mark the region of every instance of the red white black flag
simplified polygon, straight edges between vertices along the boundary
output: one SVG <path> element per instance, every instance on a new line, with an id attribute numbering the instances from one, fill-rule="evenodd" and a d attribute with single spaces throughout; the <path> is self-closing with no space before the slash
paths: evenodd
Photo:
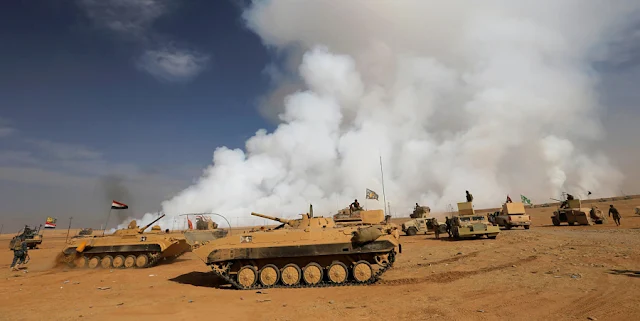
<path id="1" fill-rule="evenodd" d="M 123 203 L 118 202 L 114 200 L 112 202 L 111 209 L 128 209 L 128 205 L 127 205 Z"/>

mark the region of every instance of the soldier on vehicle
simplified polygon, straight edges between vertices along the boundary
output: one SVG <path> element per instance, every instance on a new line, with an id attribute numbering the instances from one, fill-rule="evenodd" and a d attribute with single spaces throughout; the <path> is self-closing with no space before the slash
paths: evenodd
<path id="1" fill-rule="evenodd" d="M 362 210 L 362 208 L 361 208 L 359 203 L 357 199 L 355 199 L 353 203 L 350 206 L 350 208 L 352 212 L 355 211 Z"/>
<path id="2" fill-rule="evenodd" d="M 466 194 L 466 198 L 467 202 L 472 202 L 473 200 L 473 198 L 472 193 L 471 195 L 467 189 Z"/>
<path id="3" fill-rule="evenodd" d="M 620 226 L 620 219 L 621 217 L 617 209 L 611 204 L 610 207 L 608 214 L 610 218 L 613 214 L 613 218 L 617 226 Z"/>
<path id="4" fill-rule="evenodd" d="M 418 210 L 416 209 L 420 208 L 419 204 L 417 203 L 416 202 L 414 210 Z"/>
<path id="5" fill-rule="evenodd" d="M 507 196 L 506 203 L 512 203 L 512 200 L 508 194 Z"/>
<path id="6" fill-rule="evenodd" d="M 10 268 L 11 271 L 18 271 L 19 266 L 25 262 L 28 253 L 27 250 L 27 243 L 24 236 L 15 242 L 12 250 L 14 251 L 14 257 L 11 265 Z"/>

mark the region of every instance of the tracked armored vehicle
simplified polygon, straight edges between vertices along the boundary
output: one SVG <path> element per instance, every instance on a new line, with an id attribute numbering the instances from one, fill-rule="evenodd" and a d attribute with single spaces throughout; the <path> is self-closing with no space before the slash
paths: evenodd
<path id="1" fill-rule="evenodd" d="M 185 231 L 185 237 L 187 241 L 191 246 L 198 242 L 220 238 L 227 236 L 228 232 L 227 230 L 219 229 L 219 225 L 210 218 L 204 215 L 197 215 L 196 218 L 196 230 L 191 230 Z"/>
<path id="2" fill-rule="evenodd" d="M 559 208 L 554 212 L 551 218 L 553 225 L 557 226 L 565 222 L 571 226 L 576 224 L 579 225 L 585 225 L 602 224 L 607 221 L 605 216 L 597 207 L 587 208 L 582 208 L 581 200 L 577 199 L 571 199 L 563 202 Z"/>
<path id="3" fill-rule="evenodd" d="M 482 215 L 477 215 L 474 210 L 471 202 L 465 202 L 461 203 L 458 203 L 458 215 L 453 217 L 451 220 L 451 233 L 455 239 L 474 238 L 485 236 L 491 239 L 496 239 L 500 231 L 499 226 L 494 226 L 488 221 L 486 216 Z"/>
<path id="4" fill-rule="evenodd" d="M 43 240 L 43 235 L 40 233 L 41 229 L 41 225 L 36 228 L 32 228 L 27 225 L 25 225 L 24 229 L 21 229 L 18 234 L 12 238 L 9 244 L 9 249 L 13 249 L 16 242 L 21 242 L 22 238 L 26 241 L 28 249 L 32 249 L 37 248 L 37 246 L 41 244 Z"/>
<path id="5" fill-rule="evenodd" d="M 63 250 L 63 261 L 71 267 L 104 268 L 145 268 L 154 266 L 162 260 L 175 258 L 189 250 L 189 246 L 182 234 L 171 234 L 161 231 L 160 226 L 154 226 L 151 232 L 143 232 L 148 228 L 166 215 L 163 215 L 142 228 L 138 228 L 134 219 L 126 229 L 117 230 L 114 234 L 105 236 L 88 236 L 72 239 Z"/>
<path id="6" fill-rule="evenodd" d="M 337 226 L 332 218 L 314 217 L 312 207 L 309 213 L 302 214 L 300 219 L 285 219 L 254 213 L 252 215 L 276 221 L 282 224 L 274 228 L 243 233 L 203 242 L 195 246 L 191 251 L 211 267 L 214 273 L 238 289 L 249 289 L 279 287 L 289 288 L 371 284 L 377 281 L 382 274 L 393 265 L 396 254 L 401 252 L 398 228 L 393 224 Z"/>
<path id="7" fill-rule="evenodd" d="M 391 217 L 384 215 L 384 211 L 379 209 L 375 210 L 357 210 L 351 212 L 349 208 L 341 209 L 337 214 L 333 215 L 333 220 L 337 225 L 342 226 L 367 225 L 379 224 L 383 224 L 389 221 Z"/>

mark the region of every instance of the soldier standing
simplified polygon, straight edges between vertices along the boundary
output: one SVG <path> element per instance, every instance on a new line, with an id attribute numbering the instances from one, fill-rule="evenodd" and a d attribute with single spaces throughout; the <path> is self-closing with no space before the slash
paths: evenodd
<path id="1" fill-rule="evenodd" d="M 445 223 L 446 225 L 446 230 L 449 236 L 450 239 L 452 237 L 451 232 L 451 219 L 450 219 L 447 217 L 445 217 L 446 221 Z"/>
<path id="2" fill-rule="evenodd" d="M 431 224 L 435 234 L 435 238 L 438 239 L 440 238 L 440 226 L 436 219 L 432 220 L 430 224 Z"/>
<path id="3" fill-rule="evenodd" d="M 466 198 L 467 202 L 472 202 L 473 200 L 473 198 L 472 193 L 471 195 L 467 189 L 466 194 Z"/>
<path id="4" fill-rule="evenodd" d="M 15 242 L 13 248 L 14 253 L 14 257 L 12 263 L 10 267 L 10 270 L 15 271 L 17 271 L 20 264 L 24 263 L 27 255 L 27 244 L 25 240 L 24 236 L 21 237 Z"/>
<path id="5" fill-rule="evenodd" d="M 617 226 L 620 226 L 620 219 L 621 217 L 617 209 L 611 204 L 610 207 L 608 214 L 610 218 L 613 214 L 613 218 Z"/>

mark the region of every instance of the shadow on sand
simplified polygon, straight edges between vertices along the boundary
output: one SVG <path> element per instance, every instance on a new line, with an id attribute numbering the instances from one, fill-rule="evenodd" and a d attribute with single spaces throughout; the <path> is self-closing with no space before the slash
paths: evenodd
<path id="1" fill-rule="evenodd" d="M 231 288 L 229 284 L 223 279 L 211 272 L 202 272 L 194 271 L 173 278 L 169 280 L 174 282 L 187 285 L 191 285 L 201 287 L 218 288 L 223 289 L 227 288 Z"/>
<path id="2" fill-rule="evenodd" d="M 613 269 L 608 272 L 609 274 L 618 275 L 625 275 L 629 277 L 640 278 L 640 271 L 626 270 L 619 270 Z"/>

